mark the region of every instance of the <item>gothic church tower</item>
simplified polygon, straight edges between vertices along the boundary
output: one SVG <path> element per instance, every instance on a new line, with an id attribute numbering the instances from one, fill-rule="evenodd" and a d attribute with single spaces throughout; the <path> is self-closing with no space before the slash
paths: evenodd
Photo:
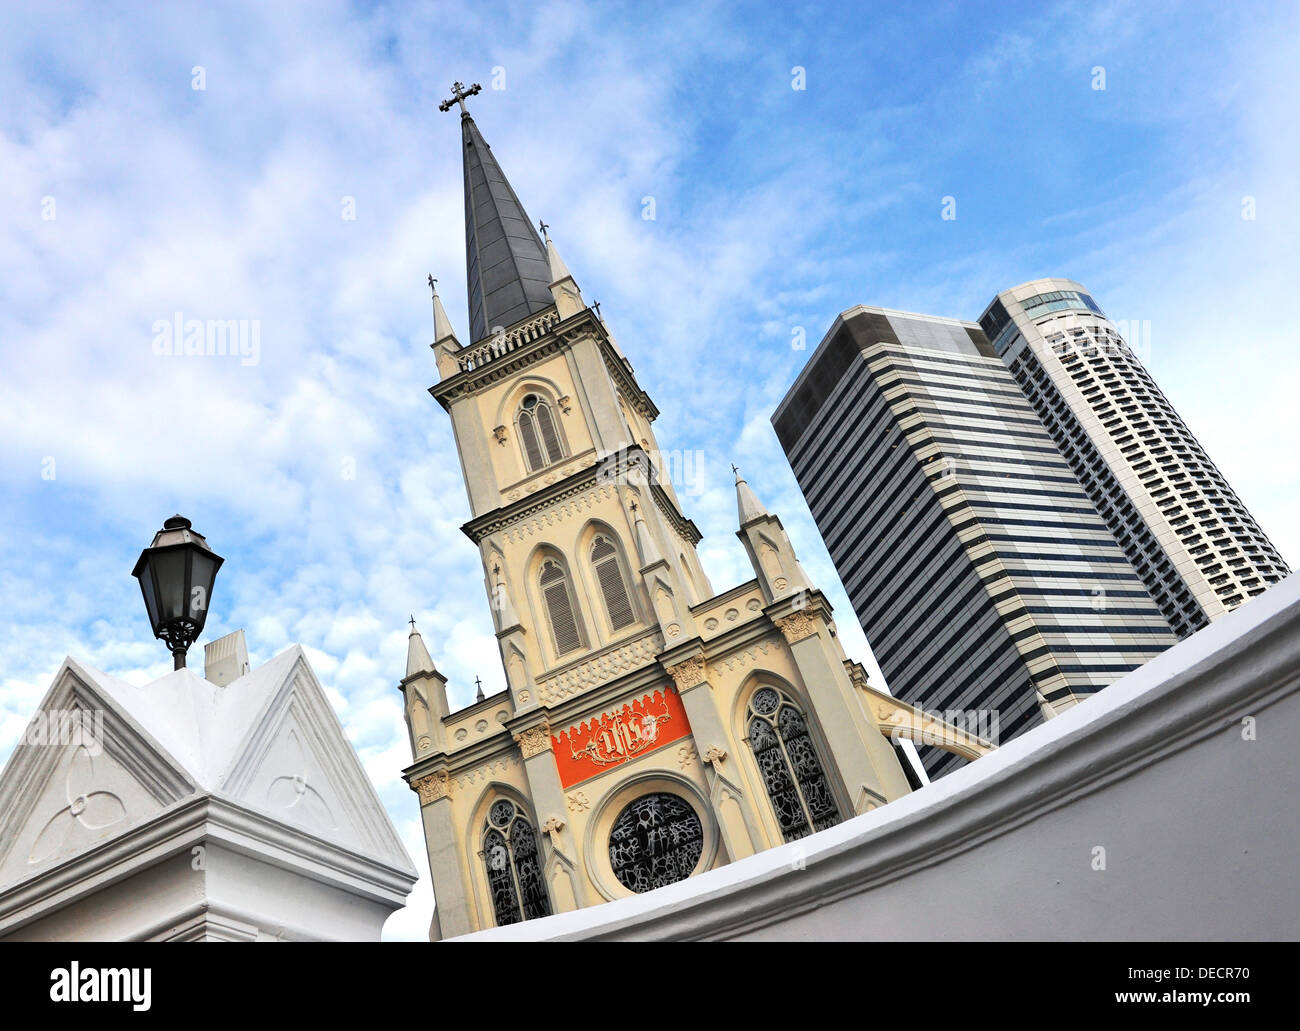
<path id="1" fill-rule="evenodd" d="M 465 106 L 469 91 L 455 85 L 462 126 L 470 341 L 459 342 L 434 288 L 434 345 L 440 381 L 429 390 L 451 417 L 472 515 L 462 529 L 478 548 L 508 687 L 450 713 L 445 682 L 413 624 L 401 687 L 414 761 L 403 773 L 419 797 L 436 900 L 431 938 L 447 937 L 643 892 L 811 833 L 901 796 L 912 788 L 890 735 L 928 729 L 941 745 L 974 759 L 988 746 L 874 689 L 841 649 L 826 600 L 806 578 L 781 523 L 737 476 L 739 536 L 754 566 L 755 579 L 715 594 L 696 554 L 699 530 L 683 512 L 653 430 L 658 411 L 602 319 L 588 306 L 543 224 L 539 235 Z"/>

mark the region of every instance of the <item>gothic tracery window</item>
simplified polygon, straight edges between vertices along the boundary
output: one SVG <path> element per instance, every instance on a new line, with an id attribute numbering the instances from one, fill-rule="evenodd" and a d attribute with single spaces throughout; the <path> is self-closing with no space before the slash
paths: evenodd
<path id="1" fill-rule="evenodd" d="M 765 686 L 755 692 L 748 707 L 747 720 L 748 739 L 785 840 L 791 841 L 840 823 L 840 816 L 803 713 L 791 699 L 774 688 Z"/>
<path id="2" fill-rule="evenodd" d="M 542 565 L 539 577 L 539 583 L 551 628 L 553 640 L 557 655 L 563 655 L 580 647 L 582 639 L 568 576 L 563 566 L 554 559 L 547 559 Z"/>
<path id="3" fill-rule="evenodd" d="M 677 795 L 660 792 L 642 796 L 627 805 L 614 822 L 609 838 L 609 855 L 611 866 L 620 883 L 634 892 L 640 893 L 682 880 L 691 875 L 703 854 L 703 827 L 694 807 Z"/>
<path id="4" fill-rule="evenodd" d="M 616 546 L 608 536 L 600 533 L 593 541 L 590 552 L 591 561 L 597 577 L 607 613 L 612 629 L 618 630 L 630 625 L 636 620 Z"/>
<path id="5" fill-rule="evenodd" d="M 489 890 L 497 924 L 504 925 L 551 914 L 551 910 L 545 888 L 535 830 L 519 807 L 507 799 L 497 799 L 490 808 L 483 840 L 483 851 Z"/>
<path id="6" fill-rule="evenodd" d="M 530 393 L 524 397 L 517 418 L 520 439 L 529 471 L 536 472 L 564 457 L 564 451 L 554 414 L 549 404 L 537 394 Z"/>

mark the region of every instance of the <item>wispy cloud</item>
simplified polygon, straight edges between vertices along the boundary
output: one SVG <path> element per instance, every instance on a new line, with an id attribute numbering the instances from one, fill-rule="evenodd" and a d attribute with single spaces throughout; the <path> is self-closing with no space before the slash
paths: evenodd
<path id="1" fill-rule="evenodd" d="M 1068 5 L 987 10 L 688 5 L 655 12 L 568 3 L 531 6 L 255 5 L 107 13 L 93 5 L 55 5 L 12 13 L 0 49 L 0 120 L 0 332 L 7 368 L 0 385 L 4 538 L 0 538 L 0 750 L 10 747 L 65 653 L 139 682 L 166 670 L 166 655 L 149 640 L 130 566 L 162 518 L 181 509 L 225 556 L 209 634 L 245 626 L 257 662 L 295 641 L 304 643 L 419 867 L 425 866 L 414 797 L 397 776 L 408 759 L 397 693 L 408 614 L 414 613 L 458 704 L 503 685 L 476 552 L 458 529 L 468 512 L 449 423 L 424 390 L 434 378 L 426 274 L 433 271 L 463 332 L 463 236 L 458 124 L 435 109 L 453 78 L 484 81 L 477 118 L 533 217 L 544 217 L 588 299 L 596 298 L 662 413 L 661 444 L 705 452 L 703 490 L 684 501 L 706 536 L 700 553 L 719 590 L 751 574 L 733 533 L 732 459 L 790 530 L 810 574 L 830 592 L 848 651 L 865 654 L 862 637 L 766 419 L 810 352 L 791 348 L 795 326 L 813 347 L 838 310 L 860 302 L 974 318 L 997 289 L 1044 274 L 1082 279 L 1117 316 L 1152 320 L 1155 374 L 1286 555 L 1300 555 L 1290 387 L 1295 381 L 1294 332 L 1284 310 L 1295 274 L 1297 134 L 1282 131 L 1300 98 L 1295 8 L 1277 3 L 1240 20 L 1211 6 Z M 229 357 L 165 358 L 153 353 L 154 324 L 179 314 L 199 320 L 257 320 L 261 334 L 257 364 Z M 430 915 L 427 877 L 389 934 L 422 938 Z M 943 196 L 957 197 L 957 222 L 938 218 Z M 1107 91 L 1090 89 L 1091 67 L 1107 67 Z M 1239 218 L 1245 194 L 1258 198 L 1257 221 Z M 791 89 L 794 66 L 805 68 L 807 90 Z"/>

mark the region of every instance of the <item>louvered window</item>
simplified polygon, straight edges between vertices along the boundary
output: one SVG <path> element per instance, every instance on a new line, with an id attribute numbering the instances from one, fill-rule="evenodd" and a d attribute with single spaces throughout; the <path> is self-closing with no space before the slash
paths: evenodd
<path id="1" fill-rule="evenodd" d="M 559 564 L 552 560 L 548 560 L 543 564 L 539 580 L 552 631 L 557 655 L 563 655 L 580 647 L 581 639 L 565 572 Z"/>
<path id="2" fill-rule="evenodd" d="M 591 551 L 591 558 L 600 586 L 611 627 L 616 631 L 630 625 L 635 619 L 616 548 L 608 538 L 602 535 L 595 538 Z"/>
<path id="3" fill-rule="evenodd" d="M 548 463 L 553 463 L 564 457 L 558 434 L 549 405 L 543 402 L 539 402 L 536 410 L 538 424 Z"/>
<path id="4" fill-rule="evenodd" d="M 532 414 L 526 411 L 519 415 L 519 430 L 525 453 L 526 460 L 530 471 L 536 471 L 542 468 L 544 464 L 536 428 Z"/>
<path id="5" fill-rule="evenodd" d="M 534 472 L 562 459 L 564 451 L 553 413 L 549 405 L 535 394 L 529 394 L 524 397 L 518 419 L 519 433 L 529 471 Z"/>

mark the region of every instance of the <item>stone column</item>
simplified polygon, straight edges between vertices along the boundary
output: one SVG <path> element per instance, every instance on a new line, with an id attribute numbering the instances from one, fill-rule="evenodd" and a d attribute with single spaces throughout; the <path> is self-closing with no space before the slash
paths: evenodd
<path id="1" fill-rule="evenodd" d="M 673 678 L 691 726 L 692 734 L 706 772 L 711 805 L 730 858 L 734 860 L 752 855 L 762 843 L 761 833 L 746 804 L 743 792 L 735 781 L 723 771 L 729 739 L 713 698 L 705 658 L 695 645 L 695 653 L 682 657 L 678 654 L 661 656 L 661 663 Z"/>
<path id="2" fill-rule="evenodd" d="M 451 797 L 452 781 L 446 769 L 432 772 L 411 782 L 411 788 L 418 793 L 436 905 L 436 921 L 441 937 L 452 937 L 477 931 L 471 900 L 471 887 L 459 856 L 457 828 L 454 821 Z"/>
<path id="3" fill-rule="evenodd" d="M 572 911 L 586 904 L 585 877 L 576 838 L 568 825 L 565 797 L 554 758 L 550 727 L 547 721 L 530 714 L 531 724 L 513 733 L 520 750 L 532 801 L 539 825 L 538 832 L 543 836 L 539 844 L 545 857 L 545 873 L 551 905 L 554 912 Z"/>
<path id="4" fill-rule="evenodd" d="M 769 613 L 785 638 L 805 684 L 810 706 L 832 754 L 826 760 L 827 769 L 837 770 L 852 809 L 842 815 L 847 818 L 909 793 L 911 789 L 891 745 L 869 721 L 857 698 L 842 660 L 829 639 L 826 614 L 818 606 L 790 611 L 788 604 L 782 606 L 788 614 Z"/>

